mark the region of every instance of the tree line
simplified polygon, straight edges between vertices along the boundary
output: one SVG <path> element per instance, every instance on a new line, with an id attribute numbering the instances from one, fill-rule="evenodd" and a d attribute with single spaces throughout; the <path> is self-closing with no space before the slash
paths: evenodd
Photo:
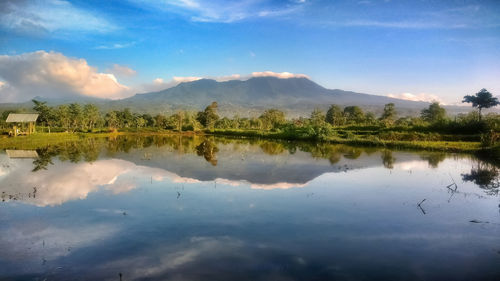
<path id="1" fill-rule="evenodd" d="M 276 109 L 265 110 L 259 117 L 247 118 L 241 118 L 237 115 L 232 118 L 220 117 L 217 111 L 218 105 L 215 101 L 200 112 L 179 111 L 169 116 L 161 114 L 154 115 L 133 113 L 130 109 L 114 110 L 104 113 L 95 105 L 91 104 L 81 105 L 77 103 L 52 107 L 45 102 L 33 100 L 33 110 L 39 113 L 38 124 L 52 129 L 73 132 L 87 132 L 104 128 L 113 130 L 126 129 L 154 128 L 181 131 L 192 131 L 224 129 L 267 130 L 279 130 L 299 128 L 327 133 L 334 127 L 357 126 L 398 127 L 432 127 L 443 130 L 452 129 L 458 132 L 471 133 L 489 130 L 499 131 L 500 123 L 498 114 L 492 113 L 483 118 L 481 113 L 482 109 L 493 107 L 499 104 L 498 99 L 493 97 L 487 90 L 484 89 L 474 95 L 465 96 L 463 102 L 471 103 L 479 111 L 474 111 L 468 114 L 460 114 L 453 119 L 448 117 L 445 109 L 436 102 L 431 103 L 428 108 L 422 110 L 419 117 L 406 116 L 402 117 L 398 116 L 397 109 L 393 103 L 386 104 L 381 115 L 377 117 L 373 112 L 365 112 L 360 106 L 347 106 L 343 108 L 338 105 L 331 105 L 326 112 L 319 109 L 313 110 L 309 117 L 302 117 L 289 120 L 283 111 Z M 3 122 L 11 111 L 7 111 L 3 113 Z"/>

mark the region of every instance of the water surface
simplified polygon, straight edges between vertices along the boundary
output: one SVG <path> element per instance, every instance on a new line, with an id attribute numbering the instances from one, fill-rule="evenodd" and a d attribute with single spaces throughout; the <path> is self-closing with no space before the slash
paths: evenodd
<path id="1" fill-rule="evenodd" d="M 146 280 L 500 280 L 500 219 L 498 190 L 499 184 L 498 167 L 468 155 L 397 151 L 336 145 L 199 137 L 126 137 L 110 139 L 89 139 L 26 151 L 0 152 L 0 280 L 121 280 Z"/>

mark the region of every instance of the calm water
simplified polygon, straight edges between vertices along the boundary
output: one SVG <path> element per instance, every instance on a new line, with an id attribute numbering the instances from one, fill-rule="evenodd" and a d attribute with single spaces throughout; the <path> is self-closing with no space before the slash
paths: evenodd
<path id="1" fill-rule="evenodd" d="M 470 156 L 424 152 L 415 153 L 334 145 L 315 145 L 299 143 L 180 137 L 122 137 L 108 141 L 104 139 L 88 140 L 30 151 L 0 151 L 0 280 L 139 280 L 500 280 L 500 221 L 498 188 L 499 184 L 498 167 Z"/>

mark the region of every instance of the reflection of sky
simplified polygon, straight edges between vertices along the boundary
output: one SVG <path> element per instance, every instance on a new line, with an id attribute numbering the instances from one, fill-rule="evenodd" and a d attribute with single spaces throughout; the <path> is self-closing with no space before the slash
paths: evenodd
<path id="1" fill-rule="evenodd" d="M 56 160 L 48 169 L 33 173 L 31 160 L 1 158 L 4 173 L 0 177 L 1 191 L 28 194 L 34 184 L 38 187 L 37 198 L 23 197 L 24 205 L 12 200 L 0 204 L 0 277 L 24 274 L 55 280 L 63 280 L 81 276 L 87 280 L 118 280 L 118 273 L 122 272 L 125 280 L 205 280 L 209 279 L 242 280 L 303 280 L 315 275 L 319 279 L 352 279 L 457 280 L 465 276 L 478 280 L 486 276 L 500 276 L 498 246 L 500 242 L 500 221 L 497 197 L 487 195 L 474 184 L 460 181 L 460 174 L 470 171 L 473 162 L 469 159 L 447 158 L 434 169 L 417 155 L 393 152 L 395 162 L 392 169 L 383 168 L 379 154 L 371 154 L 367 165 L 363 165 L 363 156 L 355 160 L 358 169 L 325 173 L 293 188 L 280 177 L 273 183 L 265 185 L 216 177 L 216 182 L 180 176 L 164 169 L 121 159 L 103 159 L 90 163 L 69 163 Z M 453 195 L 446 188 L 454 178 L 460 192 Z M 423 199 L 424 215 L 415 205 Z M 373 165 L 370 159 L 378 159 L 379 165 Z M 474 224 L 470 220 L 490 222 Z M 219 157 L 219 162 L 224 164 L 224 157 Z"/>
<path id="2" fill-rule="evenodd" d="M 118 159 L 104 159 L 93 162 L 69 163 L 54 160 L 55 165 L 36 172 L 31 172 L 33 166 L 30 159 L 9 159 L 4 155 L 0 155 L 0 163 L 4 163 L 0 169 L 0 176 L 2 184 L 0 191 L 5 192 L 2 198 L 6 200 L 18 200 L 39 206 L 51 206 L 63 204 L 68 201 L 87 198 L 88 194 L 102 188 L 116 194 L 129 191 L 137 187 L 140 182 L 146 179 L 153 181 L 166 181 L 184 183 L 193 183 L 212 179 L 216 183 L 234 186 L 249 186 L 254 189 L 262 189 L 266 190 L 304 187 L 318 176 L 319 171 L 347 172 L 353 169 L 365 169 L 371 166 L 380 165 L 380 158 L 379 154 L 371 155 L 364 155 L 357 159 L 343 159 L 334 165 L 325 165 L 326 160 L 308 159 L 303 152 L 296 156 L 285 153 L 283 155 L 262 157 L 264 154 L 259 155 L 258 163 L 255 158 L 247 157 L 245 163 L 232 164 L 234 157 L 222 150 L 220 164 L 207 173 L 205 166 L 194 165 L 188 158 L 185 164 L 182 158 L 175 161 L 164 161 L 159 163 L 169 167 L 174 163 L 181 167 L 190 166 L 185 170 L 178 171 L 189 176 L 182 176 L 159 167 L 158 163 L 143 161 L 138 164 L 134 163 L 134 157 L 129 161 Z M 428 163 L 414 155 L 406 153 L 401 153 L 397 156 L 398 160 L 394 164 L 394 168 L 408 171 L 415 170 L 428 170 Z M 304 166 L 311 166 L 320 170 L 312 175 L 303 174 L 300 178 L 300 182 L 294 182 Z M 199 164 L 206 165 L 204 161 L 196 159 Z M 238 172 L 245 168 L 249 169 L 244 173 Z M 263 183 L 261 176 L 268 178 Z M 294 168 L 298 172 L 291 172 Z M 152 167 L 146 166 L 152 163 Z M 185 157 L 190 158 L 190 154 Z"/>

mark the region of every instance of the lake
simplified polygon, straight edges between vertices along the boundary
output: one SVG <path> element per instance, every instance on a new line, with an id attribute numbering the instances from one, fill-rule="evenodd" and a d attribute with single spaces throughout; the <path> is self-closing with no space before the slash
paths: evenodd
<path id="1" fill-rule="evenodd" d="M 153 136 L 121 136 L 114 138 L 87 139 L 31 150 L 0 151 L 0 280 L 500 280 L 500 255 L 499 168 L 472 155 L 399 151 L 338 145 L 223 138 L 219 137 Z"/>

